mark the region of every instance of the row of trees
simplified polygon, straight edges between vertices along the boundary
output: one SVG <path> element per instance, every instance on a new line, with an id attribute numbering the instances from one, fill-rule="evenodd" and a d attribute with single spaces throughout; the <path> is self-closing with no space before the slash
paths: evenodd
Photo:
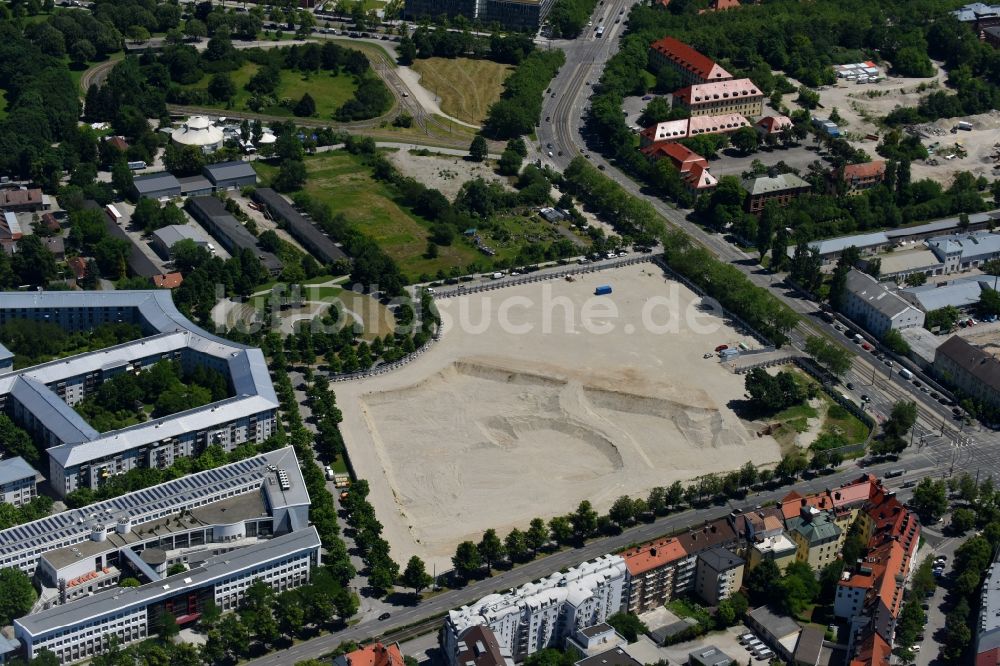
<path id="1" fill-rule="evenodd" d="M 425 24 L 420 24 L 411 35 L 403 35 L 398 47 L 399 61 L 401 65 L 411 65 L 416 58 L 442 57 L 451 58 L 466 56 L 486 59 L 505 64 L 519 65 L 524 59 L 536 49 L 531 35 L 513 34 L 503 35 L 495 32 L 488 37 L 473 34 L 468 30 L 456 31 L 434 28 Z"/>
<path id="2" fill-rule="evenodd" d="M 483 134 L 494 139 L 507 139 L 525 135 L 531 133 L 540 120 L 545 91 L 565 61 L 565 54 L 559 49 L 548 51 L 535 51 L 523 59 L 513 74 L 506 79 L 503 92 L 500 99 L 491 106 L 483 126 Z"/>

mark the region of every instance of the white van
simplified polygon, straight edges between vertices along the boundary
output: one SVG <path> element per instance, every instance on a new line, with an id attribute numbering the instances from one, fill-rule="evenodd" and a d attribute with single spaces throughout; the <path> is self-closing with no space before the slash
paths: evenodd
<path id="1" fill-rule="evenodd" d="M 491 279 L 495 279 L 494 280 L 503 278 L 504 274 L 501 272 L 494 272 L 491 277 Z"/>

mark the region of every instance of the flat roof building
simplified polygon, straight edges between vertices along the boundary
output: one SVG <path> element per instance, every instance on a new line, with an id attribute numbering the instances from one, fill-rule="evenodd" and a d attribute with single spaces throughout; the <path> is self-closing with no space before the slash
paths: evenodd
<path id="1" fill-rule="evenodd" d="M 268 214 L 286 225 L 289 232 L 294 238 L 322 264 L 329 264 L 339 261 L 348 259 L 347 255 L 322 231 L 310 220 L 297 211 L 282 195 L 270 188 L 257 188 L 253 194 L 253 199 L 266 207 Z"/>
<path id="2" fill-rule="evenodd" d="M 257 181 L 257 175 L 253 168 L 248 162 L 239 161 L 226 162 L 206 165 L 203 169 L 203 174 L 206 179 L 211 182 L 216 191 L 224 191 L 256 185 Z"/>
<path id="3" fill-rule="evenodd" d="M 207 238 L 192 226 L 186 225 L 169 225 L 153 232 L 151 243 L 156 252 L 166 261 L 172 258 L 171 250 L 175 244 L 183 240 L 190 240 L 200 247 L 206 247 L 210 244 Z"/>
<path id="4" fill-rule="evenodd" d="M 220 244 L 231 254 L 237 254 L 240 250 L 251 249 L 272 276 L 280 274 L 283 268 L 282 262 L 273 254 L 260 249 L 257 244 L 257 239 L 234 217 L 226 209 L 220 200 L 211 196 L 189 198 L 185 203 L 185 207 L 195 220 L 204 226 Z"/>
<path id="5" fill-rule="evenodd" d="M 602 653 L 581 659 L 575 662 L 574 666 L 642 666 L 642 664 L 631 656 L 621 647 L 615 647 Z"/>
<path id="6" fill-rule="evenodd" d="M 689 653 L 688 660 L 689 666 L 731 666 L 737 662 L 715 646 L 708 646 L 700 648 Z"/>
<path id="7" fill-rule="evenodd" d="M 176 177 L 168 172 L 161 172 L 146 175 L 138 176 L 133 179 L 133 190 L 138 198 L 167 199 L 181 196 L 181 186 Z"/>

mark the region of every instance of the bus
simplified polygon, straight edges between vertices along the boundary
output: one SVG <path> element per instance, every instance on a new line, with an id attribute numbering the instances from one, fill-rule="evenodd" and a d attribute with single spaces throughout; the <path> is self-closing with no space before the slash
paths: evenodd
<path id="1" fill-rule="evenodd" d="M 599 38 L 603 37 L 604 32 L 605 30 L 604 26 L 598 26 L 597 30 L 596 31 L 596 37 Z"/>

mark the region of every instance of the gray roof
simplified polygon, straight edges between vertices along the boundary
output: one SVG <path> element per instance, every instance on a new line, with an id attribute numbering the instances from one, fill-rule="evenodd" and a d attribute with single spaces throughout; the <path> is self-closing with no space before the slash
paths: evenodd
<path id="1" fill-rule="evenodd" d="M 882 232 L 855 235 L 810 242 L 809 247 L 815 249 L 821 256 L 842 251 L 852 246 L 861 249 L 876 246 L 889 244 L 889 240 L 886 234 Z"/>
<path id="2" fill-rule="evenodd" d="M 976 652 L 981 653 L 985 651 L 1000 647 L 1000 564 L 994 563 L 987 570 L 982 587 L 980 605 Z"/>
<path id="3" fill-rule="evenodd" d="M 995 278 L 988 276 L 977 276 L 977 277 L 957 279 L 946 284 L 927 284 L 915 287 L 905 288 L 900 291 L 901 296 L 918 307 L 925 312 L 930 312 L 948 306 L 953 306 L 959 308 L 967 308 L 976 304 L 980 301 L 983 288 L 992 288 Z"/>
<path id="4" fill-rule="evenodd" d="M 0 362 L 6 361 L 15 357 L 15 354 L 7 348 L 0 342 Z"/>
<path id="5" fill-rule="evenodd" d="M 9 459 L 0 460 L 0 484 L 6 484 L 22 480 L 26 478 L 32 478 L 36 479 L 40 476 L 36 470 L 21 457 L 17 456 Z"/>
<path id="6" fill-rule="evenodd" d="M 1000 6 L 990 5 L 980 2 L 965 5 L 958 9 L 951 12 L 960 22 L 970 22 L 975 21 L 979 18 L 1000 16 Z"/>
<path id="7" fill-rule="evenodd" d="M 642 666 L 639 662 L 628 654 L 620 647 L 616 647 L 604 652 L 575 662 L 575 666 Z"/>
<path id="8" fill-rule="evenodd" d="M 716 571 L 724 571 L 735 568 L 745 563 L 743 559 L 722 546 L 700 553 L 699 558 L 706 562 L 710 567 Z"/>
<path id="9" fill-rule="evenodd" d="M 800 627 L 791 617 L 774 613 L 766 606 L 762 606 L 748 613 L 748 616 L 758 625 L 764 628 L 775 639 L 780 640 L 799 631 Z"/>
<path id="10" fill-rule="evenodd" d="M 1000 252 L 1000 234 L 989 232 L 977 232 L 966 234 L 953 234 L 935 237 L 928 239 L 927 244 L 942 261 L 947 254 L 960 253 L 960 261 L 965 262 L 979 259 L 990 258 Z"/>
<path id="11" fill-rule="evenodd" d="M 884 233 L 891 239 L 903 238 L 915 235 L 925 235 L 957 229 L 960 221 L 959 217 L 955 216 L 916 226 L 904 227 L 888 230 Z M 982 224 L 998 218 L 998 211 L 970 214 L 969 221 L 971 225 Z"/>
<path id="12" fill-rule="evenodd" d="M 811 187 L 809 183 L 793 173 L 786 173 L 775 176 L 763 176 L 747 179 L 742 182 L 743 189 L 747 191 L 750 195 L 758 195 L 784 191 L 786 190 Z"/>
<path id="13" fill-rule="evenodd" d="M 133 179 L 134 187 L 140 196 L 150 193 L 171 189 L 180 189 L 180 184 L 176 177 L 168 172 L 161 172 L 146 175 L 138 176 Z"/>
<path id="14" fill-rule="evenodd" d="M 93 526 L 114 527 L 120 517 L 130 519 L 134 528 L 176 514 L 182 509 L 190 509 L 219 501 L 229 496 L 264 491 L 271 511 L 287 507 L 308 505 L 309 498 L 293 448 L 285 447 L 234 463 L 184 477 L 98 503 L 52 515 L 42 519 L 0 531 L 0 559 L 14 556 L 13 566 L 32 571 L 39 554 L 60 548 L 64 548 L 89 540 Z M 283 492 L 274 480 L 276 474 L 270 470 L 270 466 L 287 471 L 290 489 Z"/>
<path id="15" fill-rule="evenodd" d="M 720 649 L 714 646 L 706 646 L 693 651 L 689 653 L 689 663 L 693 666 L 728 666 L 736 662 Z"/>
<path id="16" fill-rule="evenodd" d="M 981 383 L 996 391 L 1000 391 L 1000 362 L 995 357 L 957 335 L 953 335 L 936 349 L 935 363 L 939 357 L 948 358 L 959 367 L 962 368 Z"/>
<path id="17" fill-rule="evenodd" d="M 195 218 L 203 224 L 211 224 L 218 228 L 218 232 L 226 237 L 233 246 L 242 249 L 251 249 L 269 270 L 281 270 L 282 263 L 276 256 L 257 247 L 257 239 L 234 217 L 226 210 L 224 205 L 218 198 L 211 196 L 190 197 L 186 202 L 186 206 Z"/>
<path id="18" fill-rule="evenodd" d="M 128 262 L 130 270 L 137 276 L 148 278 L 161 274 L 160 269 L 146 255 L 139 246 L 135 237 L 129 234 L 109 217 L 105 214 L 104 218 L 105 228 L 111 236 L 127 242 L 130 248 Z"/>
<path id="19" fill-rule="evenodd" d="M 314 527 L 304 529 L 206 559 L 201 566 L 137 588 L 115 588 L 29 615 L 14 621 L 18 633 L 36 637 L 110 615 L 147 606 L 159 600 L 176 596 L 186 590 L 196 590 L 253 569 L 262 564 L 295 554 L 318 550 L 321 543 Z"/>
<path id="20" fill-rule="evenodd" d="M 818 664 L 823 650 L 824 632 L 817 627 L 809 625 L 805 625 L 802 629 L 794 654 L 796 663 L 809 664 Z"/>
<path id="21" fill-rule="evenodd" d="M 284 221 L 288 226 L 290 233 L 323 263 L 330 263 L 347 258 L 347 255 L 312 222 L 299 213 L 285 198 L 271 188 L 258 188 L 253 195 L 254 200 L 265 205 L 270 210 L 272 215 L 277 217 Z"/>
<path id="22" fill-rule="evenodd" d="M 83 442 L 99 437 L 99 433 L 92 427 L 74 410 L 70 407 L 54 392 L 42 383 L 27 376 L 7 375 L 13 380 L 9 388 L 0 385 L 0 392 L 9 393 L 21 404 L 61 442 L 76 443 Z"/>
<path id="23" fill-rule="evenodd" d="M 870 304 L 878 311 L 890 319 L 894 318 L 913 307 L 899 296 L 891 292 L 876 280 L 870 276 L 853 268 L 847 275 L 846 285 L 847 291 Z"/>
<path id="24" fill-rule="evenodd" d="M 207 243 L 206 239 L 195 231 L 195 229 L 186 225 L 171 225 L 159 229 L 153 233 L 153 236 L 167 248 L 171 248 L 174 244 L 183 240 L 191 240 L 197 243 Z"/>
<path id="25" fill-rule="evenodd" d="M 183 194 L 189 193 L 193 191 L 207 190 L 210 191 L 214 188 L 213 184 L 206 178 L 200 175 L 184 177 L 178 179 Z"/>
<path id="26" fill-rule="evenodd" d="M 221 163 L 206 165 L 203 169 L 203 174 L 212 182 L 216 184 L 220 181 L 238 179 L 252 177 L 256 180 L 256 173 L 249 163 L 241 161 L 230 161 Z"/>

